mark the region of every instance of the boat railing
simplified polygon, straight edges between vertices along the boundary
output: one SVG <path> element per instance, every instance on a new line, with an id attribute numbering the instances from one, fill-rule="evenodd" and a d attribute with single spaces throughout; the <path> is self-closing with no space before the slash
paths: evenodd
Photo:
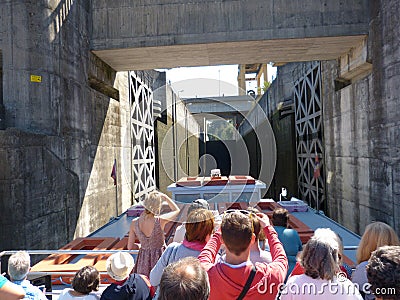
<path id="1" fill-rule="evenodd" d="M 92 255 L 111 254 L 119 252 L 126 252 L 132 254 L 138 254 L 139 250 L 117 250 L 112 250 L 25 250 L 28 254 L 33 255 L 42 255 L 61 254 L 84 255 Z M 36 272 L 30 272 L 29 275 L 45 275 L 60 274 L 69 275 L 71 274 L 73 275 L 77 272 L 62 272 L 64 271 L 49 272 L 45 271 L 45 272 L 38 271 Z M 16 253 L 22 250 L 8 250 L 0 252 L 0 270 L 1 268 L 1 258 L 4 256 L 9 256 Z"/>
<path id="2" fill-rule="evenodd" d="M 120 250 L 112 249 L 108 250 L 104 249 L 106 250 L 23 250 L 25 251 L 29 254 L 35 255 L 56 254 L 71 254 L 75 255 L 94 254 L 111 254 L 119 252 L 127 252 L 133 254 L 138 254 L 138 250 Z M 8 255 L 12 255 L 22 250 L 7 250 L 5 251 L 0 252 L 0 258 L 3 256 Z"/>
<path id="3" fill-rule="evenodd" d="M 126 252 L 132 254 L 138 254 L 138 250 L 24 250 L 31 255 L 46 255 L 57 254 L 86 255 L 94 255 L 111 254 L 119 252 Z M 37 277 L 42 276 L 50 276 L 54 275 L 67 276 L 74 276 L 77 272 L 65 271 L 33 271 L 28 273 L 28 279 Z M 16 253 L 21 250 L 9 250 L 0 252 L 0 270 L 1 268 L 1 258 L 4 256 L 9 256 Z M 49 291 L 44 288 L 44 292 L 46 296 L 58 296 L 61 290 Z M 100 270 L 99 275 L 107 275 L 107 272 L 101 272 Z"/>

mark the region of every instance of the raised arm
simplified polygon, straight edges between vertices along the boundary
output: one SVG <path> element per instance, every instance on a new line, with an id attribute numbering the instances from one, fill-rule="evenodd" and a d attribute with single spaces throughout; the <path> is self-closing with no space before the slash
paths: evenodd
<path id="1" fill-rule="evenodd" d="M 169 221 L 173 221 L 179 213 L 180 211 L 180 209 L 170 197 L 163 193 L 160 193 L 162 200 L 165 200 L 170 208 L 171 210 L 171 212 L 165 213 L 161 215 L 160 216 L 160 224 L 163 231 L 165 226 Z"/>
<path id="2" fill-rule="evenodd" d="M 199 260 L 203 268 L 208 271 L 215 263 L 216 258 L 219 250 L 221 246 L 222 237 L 221 236 L 221 229 L 217 229 L 219 230 L 213 234 L 211 238 L 201 252 L 198 257 Z"/>
<path id="3" fill-rule="evenodd" d="M 128 250 L 132 250 L 135 249 L 136 234 L 134 229 L 135 225 L 135 222 L 137 222 L 137 218 L 133 220 L 132 221 L 130 227 L 128 239 L 127 248 Z"/>

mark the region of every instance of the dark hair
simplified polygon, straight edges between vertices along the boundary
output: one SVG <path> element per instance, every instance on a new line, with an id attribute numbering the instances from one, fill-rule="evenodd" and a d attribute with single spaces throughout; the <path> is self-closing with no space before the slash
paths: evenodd
<path id="1" fill-rule="evenodd" d="M 222 238 L 227 249 L 236 255 L 239 255 L 245 251 L 249 247 L 253 233 L 253 228 L 251 219 L 246 215 L 239 211 L 235 212 L 228 213 L 223 217 L 221 225 Z"/>
<path id="2" fill-rule="evenodd" d="M 159 289 L 159 300 L 207 300 L 210 292 L 210 289 L 207 272 L 202 268 L 197 258 L 191 257 L 186 257 L 169 265 L 165 268 L 161 278 Z"/>
<path id="3" fill-rule="evenodd" d="M 190 242 L 195 241 L 205 242 L 207 236 L 213 234 L 214 224 L 214 217 L 213 213 L 209 210 L 205 209 L 195 209 L 189 214 L 187 222 L 185 225 L 186 231 L 186 240 Z"/>
<path id="4" fill-rule="evenodd" d="M 272 222 L 274 226 L 278 226 L 287 227 L 288 224 L 289 214 L 287 210 L 288 209 L 281 208 L 278 208 L 274 209 L 272 217 Z"/>
<path id="5" fill-rule="evenodd" d="M 99 271 L 98 273 L 97 269 L 91 266 L 86 266 L 82 268 L 75 274 L 75 275 L 72 281 L 72 288 L 76 291 L 83 294 L 88 294 L 93 291 L 98 291 L 99 287 L 100 279 Z"/>
<path id="6" fill-rule="evenodd" d="M 371 285 L 371 290 L 375 296 L 384 299 L 400 299 L 400 246 L 383 246 L 373 252 L 366 268 L 368 281 Z M 384 292 L 393 291 L 390 293 L 382 294 L 383 290 Z"/>

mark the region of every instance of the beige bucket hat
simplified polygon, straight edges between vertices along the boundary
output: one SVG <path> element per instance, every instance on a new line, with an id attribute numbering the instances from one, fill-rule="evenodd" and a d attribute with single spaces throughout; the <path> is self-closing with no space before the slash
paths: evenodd
<path id="1" fill-rule="evenodd" d="M 121 281 L 125 279 L 129 276 L 133 269 L 134 265 L 134 260 L 132 256 L 128 253 L 126 252 L 118 252 L 113 254 L 107 259 L 106 265 L 107 271 L 107 272 L 111 278 L 112 278 L 117 281 Z"/>

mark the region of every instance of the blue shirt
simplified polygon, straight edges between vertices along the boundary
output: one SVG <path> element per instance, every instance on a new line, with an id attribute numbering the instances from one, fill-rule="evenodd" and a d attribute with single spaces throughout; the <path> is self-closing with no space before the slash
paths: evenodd
<path id="1" fill-rule="evenodd" d="M 290 229 L 280 226 L 276 226 L 274 227 L 278 235 L 278 237 L 283 246 L 288 259 L 289 268 L 287 274 L 290 275 L 296 263 L 296 257 L 298 253 L 298 252 L 302 250 L 302 244 L 300 238 L 298 234 L 294 229 Z"/>
<path id="2" fill-rule="evenodd" d="M 3 287 L 6 282 L 7 284 L 8 279 L 1 275 L 0 275 L 0 288 L 2 288 Z"/>
<path id="3" fill-rule="evenodd" d="M 22 280 L 18 281 L 13 281 L 14 284 L 21 286 L 24 290 L 26 294 L 24 299 L 29 300 L 47 300 L 46 296 L 45 295 L 38 287 L 34 286 L 27 280 Z"/>

